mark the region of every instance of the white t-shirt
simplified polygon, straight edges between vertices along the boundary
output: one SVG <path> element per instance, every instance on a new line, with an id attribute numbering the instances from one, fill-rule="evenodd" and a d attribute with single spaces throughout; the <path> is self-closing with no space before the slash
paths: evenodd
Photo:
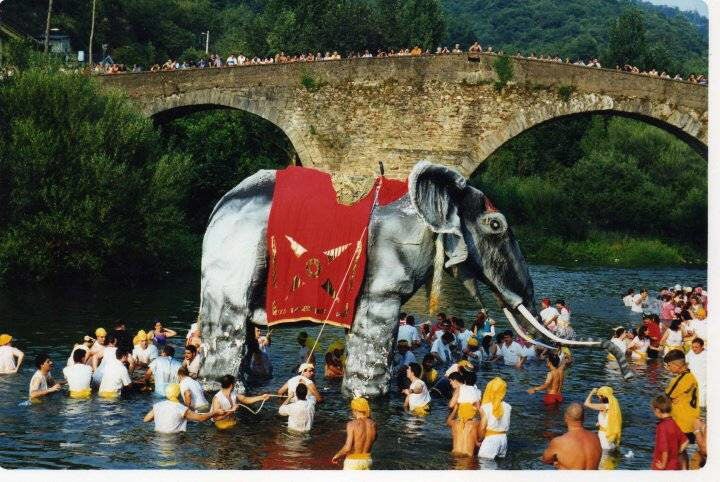
<path id="1" fill-rule="evenodd" d="M 195 378 L 199 375 L 200 365 L 202 360 L 200 354 L 196 354 L 196 355 L 190 363 L 183 362 L 187 367 L 191 377 Z"/>
<path id="2" fill-rule="evenodd" d="M 623 302 L 626 307 L 632 307 L 633 299 L 633 295 L 629 295 L 629 294 L 623 297 Z"/>
<path id="3" fill-rule="evenodd" d="M 707 350 L 703 350 L 700 354 L 697 354 L 691 350 L 685 355 L 686 361 L 690 370 L 696 378 L 700 387 L 705 385 L 707 369 Z"/>
<path id="4" fill-rule="evenodd" d="M 71 366 L 68 366 L 63 369 L 63 373 L 67 382 L 69 390 L 75 392 L 89 389 L 92 376 L 92 368 L 88 365 L 78 363 Z"/>
<path id="5" fill-rule="evenodd" d="M 437 353 L 443 363 L 448 363 L 451 359 L 451 353 L 448 345 L 446 345 L 443 343 L 441 338 L 437 338 L 433 343 L 431 349 L 431 353 Z"/>
<path id="6" fill-rule="evenodd" d="M 48 380 L 46 376 L 38 369 L 34 374 L 31 379 L 29 386 L 29 395 L 34 391 L 40 390 L 44 391 L 48 390 Z"/>
<path id="7" fill-rule="evenodd" d="M 628 347 L 629 348 L 633 348 L 637 347 L 637 349 L 632 351 L 632 358 L 642 358 L 641 353 L 646 353 L 651 343 L 649 337 L 642 341 L 637 335 L 632 341 Z"/>
<path id="8" fill-rule="evenodd" d="M 487 429 L 499 432 L 507 432 L 509 429 L 510 420 L 512 407 L 507 403 L 503 401 L 501 403 L 503 410 L 503 415 L 498 419 L 493 414 L 492 403 L 486 403 L 481 406 L 481 408 L 487 419 Z"/>
<path id="9" fill-rule="evenodd" d="M 168 400 L 164 400 L 153 405 L 155 431 L 162 433 L 177 433 L 186 431 L 187 424 L 187 420 L 184 418 L 188 408 L 179 403 Z"/>
<path id="10" fill-rule="evenodd" d="M 456 334 L 456 339 L 457 341 L 460 345 L 461 350 L 463 350 L 467 348 L 467 343 L 469 339 L 473 336 L 473 333 L 469 330 L 465 329 L 465 330 L 461 332 Z"/>
<path id="11" fill-rule="evenodd" d="M 411 391 L 408 400 L 409 404 L 409 408 L 412 412 L 415 408 L 421 407 L 430 403 L 431 399 L 429 391 L 426 385 L 423 381 L 419 379 L 415 379 L 409 387 Z M 413 393 L 412 390 L 417 390 L 418 388 L 421 389 L 421 393 Z"/>
<path id="12" fill-rule="evenodd" d="M 503 357 L 505 365 L 516 365 L 519 359 L 520 358 L 525 356 L 525 352 L 523 347 L 519 343 L 512 341 L 509 347 L 504 343 L 500 343 L 499 353 Z"/>
<path id="13" fill-rule="evenodd" d="M 200 383 L 190 377 L 186 376 L 180 381 L 181 395 L 183 399 L 185 392 L 189 390 L 191 393 L 191 408 L 194 409 L 209 405 L 204 395 L 202 387 Z"/>
<path id="14" fill-rule="evenodd" d="M 133 357 L 141 363 L 148 365 L 157 358 L 159 357 L 159 354 L 157 348 L 154 344 L 150 343 L 144 350 L 141 345 L 135 345 L 132 353 Z"/>
<path id="15" fill-rule="evenodd" d="M 642 296 L 641 294 L 637 294 L 633 296 L 633 297 L 631 305 L 631 311 L 638 313 L 642 313 L 643 312 L 642 301 Z"/>
<path id="16" fill-rule="evenodd" d="M 4 345 L 0 347 L 0 374 L 4 374 L 13 373 L 16 368 L 15 357 L 18 357 L 22 355 L 21 351 L 9 345 Z"/>
<path id="17" fill-rule="evenodd" d="M 417 329 L 411 325 L 404 324 L 399 326 L 398 333 L 398 340 L 406 340 L 412 347 L 412 343 L 416 341 L 419 342 L 420 338 Z"/>
<path id="18" fill-rule="evenodd" d="M 311 400 L 299 400 L 295 402 L 279 406 L 279 415 L 288 416 L 288 428 L 295 431 L 302 432 L 307 432 L 311 430 L 314 418 L 315 406 L 314 398 Z"/>
<path id="19" fill-rule="evenodd" d="M 124 364 L 116 360 L 114 363 L 106 363 L 99 389 L 100 392 L 120 392 L 123 387 L 131 384 L 132 383 L 127 369 Z"/>
<path id="20" fill-rule="evenodd" d="M 694 333 L 693 338 L 696 337 L 703 339 L 703 341 L 707 341 L 707 319 L 703 320 L 697 319 L 692 319 L 687 322 L 687 328 Z"/>
<path id="21" fill-rule="evenodd" d="M 540 314 L 541 319 L 544 325 L 547 321 L 555 317 L 559 317 L 560 313 L 558 311 L 555 307 L 549 306 L 541 311 Z M 554 321 L 547 326 L 554 328 L 556 321 Z"/>
<path id="22" fill-rule="evenodd" d="M 315 398 L 310 392 L 310 386 L 315 384 L 313 381 L 301 375 L 298 375 L 288 380 L 288 397 L 290 398 L 291 402 L 296 401 L 295 392 L 297 387 L 301 381 L 307 386 L 308 390 L 306 397 L 307 400 L 311 400 L 315 403 Z"/>
<path id="23" fill-rule="evenodd" d="M 155 385 L 155 393 L 161 396 L 165 396 L 165 390 L 167 385 L 173 383 L 178 383 L 177 371 L 181 367 L 181 363 L 176 360 L 163 356 L 156 359 L 150 363 L 149 367 L 152 371 Z"/>
<path id="24" fill-rule="evenodd" d="M 471 403 L 473 404 L 481 400 L 482 396 L 481 390 L 475 386 L 467 385 L 462 384 L 459 389 L 458 403 Z"/>

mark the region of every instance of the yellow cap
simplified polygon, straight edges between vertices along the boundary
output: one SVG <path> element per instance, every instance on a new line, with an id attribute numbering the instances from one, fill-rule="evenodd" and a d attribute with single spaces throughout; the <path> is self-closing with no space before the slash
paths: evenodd
<path id="1" fill-rule="evenodd" d="M 96 337 L 105 336 L 107 335 L 107 333 L 105 329 L 101 327 L 102 328 L 97 328 L 95 331 L 95 335 Z"/>
<path id="2" fill-rule="evenodd" d="M 470 361 L 466 360 L 461 360 L 457 362 L 457 364 L 458 366 L 464 368 L 468 370 L 473 370 L 474 368 L 473 364 Z"/>
<path id="3" fill-rule="evenodd" d="M 457 411 L 458 418 L 462 421 L 466 421 L 472 419 L 476 414 L 476 410 L 472 403 L 460 403 L 458 407 L 458 413 Z"/>
<path id="4" fill-rule="evenodd" d="M 165 393 L 168 400 L 174 401 L 178 401 L 178 400 L 180 393 L 180 385 L 175 383 L 171 384 L 169 384 L 166 388 Z"/>
<path id="5" fill-rule="evenodd" d="M 472 337 L 468 339 L 467 345 L 470 347 L 477 347 L 479 346 L 479 342 L 477 338 L 476 337 Z"/>
<path id="6" fill-rule="evenodd" d="M 8 334 L 4 334 L 0 335 L 0 346 L 3 346 L 10 343 L 12 340 L 12 336 Z"/>
<path id="7" fill-rule="evenodd" d="M 133 339 L 133 345 L 138 345 L 141 341 L 146 340 L 147 340 L 147 335 L 145 331 L 144 330 L 140 330 Z"/>
<path id="8" fill-rule="evenodd" d="M 352 410 L 369 415 L 370 413 L 370 408 L 369 403 L 366 398 L 361 397 L 357 397 L 352 400 L 350 406 Z"/>

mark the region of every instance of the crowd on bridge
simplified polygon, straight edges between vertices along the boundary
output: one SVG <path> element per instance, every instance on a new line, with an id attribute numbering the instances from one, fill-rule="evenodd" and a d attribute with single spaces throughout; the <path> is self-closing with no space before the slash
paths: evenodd
<path id="1" fill-rule="evenodd" d="M 239 422 L 234 415 L 241 407 L 255 414 L 273 397 L 283 400 L 277 410 L 279 416 L 288 417 L 288 431 L 311 432 L 316 410 L 324 400 L 316 382 L 318 342 L 302 330 L 297 337 L 296 373 L 273 394 L 263 393 L 252 396 L 236 391 L 236 374 L 227 374 L 219 379 L 219 390 L 210 398 L 199 381 L 205 346 L 198 323 L 193 323 L 181 343 L 184 347 L 182 360 L 176 359 L 172 342 L 179 334 L 158 321 L 148 330 L 139 330 L 133 337 L 120 321 L 110 333 L 101 327 L 81 337 L 72 348 L 62 373 L 66 380 L 58 381 L 52 377 L 53 361 L 47 353 L 37 354 L 27 396 L 35 404 L 67 389 L 68 397 L 80 400 L 98 397 L 119 402 L 130 391 L 153 393 L 164 401 L 155 401 L 142 420 L 153 423 L 157 433 L 184 433 L 188 420 L 200 423 L 211 419 L 218 430 L 229 430 Z M 530 395 L 542 392 L 542 404 L 556 407 L 564 404 L 563 387 L 566 375 L 572 376 L 573 354 L 562 342 L 557 349 L 533 342 L 521 332 L 496 331 L 496 323 L 483 308 L 469 325 L 461 318 L 438 313 L 435 322 L 429 320 L 416 324 L 414 316 L 401 312 L 396 328 L 390 376 L 409 416 L 426 417 L 432 408 L 447 410 L 446 424 L 452 437 L 452 454 L 461 457 L 475 457 L 484 462 L 507 456 L 512 407 L 504 398 L 510 385 L 502 377 L 486 373 L 497 362 L 517 371 L 532 364 L 543 364 L 548 371 L 542 384 L 522 388 Z M 661 289 L 654 303 L 645 289 L 636 294 L 631 288 L 622 300 L 642 321 L 637 328 L 614 327 L 611 341 L 633 364 L 644 364 L 657 357 L 673 377 L 664 393 L 651 396 L 647 403 L 658 420 L 653 458 L 647 465 L 660 471 L 703 467 L 706 457 L 706 426 L 700 415 L 705 399 L 707 294 L 700 285 L 692 289 L 679 286 Z M 612 387 L 605 385 L 590 389 L 584 403 L 568 403 L 565 409 L 566 433 L 551 440 L 541 457 L 543 462 L 565 469 L 598 469 L 620 447 L 623 421 L 621 404 Z M 345 469 L 368 469 L 372 466 L 371 450 L 381 428 L 373 422 L 369 400 L 357 396 L 350 403 L 352 418 L 347 425 L 347 442 L 332 458 L 333 463 L 344 458 Z M 566 340 L 575 338 L 570 308 L 564 300 L 543 298 L 539 306 L 539 321 L 555 336 Z M 242 371 L 249 377 L 270 378 L 273 370 L 269 355 L 272 333 L 256 327 Z M 333 339 L 324 351 L 324 378 L 343 378 L 346 358 L 344 339 Z M 0 334 L 0 374 L 11 375 L 19 372 L 25 353 L 12 346 L 13 337 Z M 584 429 L 585 412 L 597 413 L 597 431 Z M 487 379 L 483 389 L 478 386 L 480 377 Z M 619 362 L 609 355 L 609 366 Z M 249 406 L 260 402 L 257 411 Z"/>
<path id="2" fill-rule="evenodd" d="M 310 62 L 362 58 L 412 57 L 436 55 L 459 54 L 465 53 L 458 43 L 451 48 L 439 45 L 434 52 L 416 45 L 412 48 L 390 49 L 378 49 L 374 54 L 366 49 L 362 51 L 350 51 L 344 57 L 337 51 L 311 52 L 289 55 L 282 51 L 274 56 L 246 56 L 240 53 L 232 53 L 224 60 L 219 54 L 212 54 L 205 58 L 184 61 L 169 59 L 162 64 L 153 64 L 148 70 L 152 72 L 210 68 L 231 67 L 285 63 Z M 631 65 L 616 65 L 615 69 L 625 72 L 673 80 L 702 84 L 707 84 L 707 77 L 702 74 L 690 74 L 686 80 L 679 73 L 672 76 L 663 70 L 659 72 L 655 69 L 643 70 Z M 532 52 L 526 56 L 518 51 L 513 57 L 548 62 L 561 63 L 594 68 L 603 68 L 598 58 L 580 59 L 575 60 Z M 143 67 L 136 64 L 131 67 L 124 64 L 107 63 L 94 66 L 93 72 L 97 74 L 115 74 L 127 72 L 144 72 Z M 496 51 L 490 46 L 482 47 L 477 41 L 468 48 L 467 53 L 498 55 L 506 55 L 502 50 Z"/>

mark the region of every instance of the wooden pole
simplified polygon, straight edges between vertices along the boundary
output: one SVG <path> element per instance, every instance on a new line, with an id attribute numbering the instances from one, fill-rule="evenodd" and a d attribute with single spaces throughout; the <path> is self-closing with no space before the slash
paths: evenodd
<path id="1" fill-rule="evenodd" d="M 89 41 L 89 55 L 88 64 L 92 69 L 93 61 L 93 48 L 94 32 L 96 12 L 96 0 L 92 0 L 92 8 L 91 23 L 91 27 Z"/>
<path id="2" fill-rule="evenodd" d="M 49 36 L 51 19 L 53 0 L 48 0 L 48 10 L 46 24 L 44 44 L 44 54 L 48 55 L 49 41 Z"/>

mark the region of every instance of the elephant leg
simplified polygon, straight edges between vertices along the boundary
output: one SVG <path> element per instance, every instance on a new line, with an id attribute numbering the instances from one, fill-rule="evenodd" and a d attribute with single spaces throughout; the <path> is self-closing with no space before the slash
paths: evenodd
<path id="1" fill-rule="evenodd" d="M 397 319 L 401 303 L 399 298 L 383 296 L 363 296 L 359 301 L 352 329 L 346 340 L 346 345 L 348 353 L 343 382 L 343 391 L 346 395 L 363 396 L 380 396 L 388 393 L 390 380 L 389 359 L 393 344 L 393 332 Z"/>
<path id="2" fill-rule="evenodd" d="M 249 314 L 244 310 L 226 303 L 222 309 L 218 322 L 207 324 L 203 331 L 203 340 L 210 340 L 204 344 L 204 360 L 199 375 L 207 388 L 220 388 L 216 381 L 221 377 L 228 374 L 238 377 L 243 358 L 246 353 L 247 322 Z"/>

